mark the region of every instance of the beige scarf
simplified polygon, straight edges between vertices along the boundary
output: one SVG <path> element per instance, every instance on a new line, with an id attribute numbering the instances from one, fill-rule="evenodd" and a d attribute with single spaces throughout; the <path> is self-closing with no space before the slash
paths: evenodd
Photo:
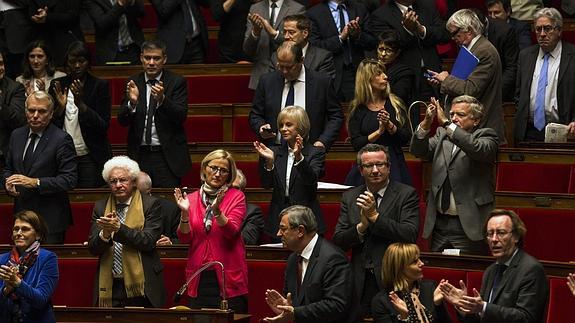
<path id="1" fill-rule="evenodd" d="M 129 298 L 144 296 L 144 286 L 145 280 L 142 262 L 139 251 L 124 244 L 122 250 L 122 263 L 124 282 L 128 299 Z M 112 270 L 114 247 L 109 247 L 100 258 L 99 273 L 99 296 L 98 307 L 112 307 L 112 291 L 113 281 Z M 137 189 L 132 195 L 132 199 L 126 214 L 124 225 L 134 230 L 143 230 L 144 224 L 144 213 L 142 199 L 140 192 Z M 107 202 L 104 214 L 108 214 L 116 210 L 116 201 L 114 196 L 110 195 Z"/>

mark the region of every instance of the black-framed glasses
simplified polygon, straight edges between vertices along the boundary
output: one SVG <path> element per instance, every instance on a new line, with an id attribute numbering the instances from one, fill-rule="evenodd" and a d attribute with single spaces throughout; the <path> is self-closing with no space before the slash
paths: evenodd
<path id="1" fill-rule="evenodd" d="M 385 162 L 381 163 L 377 163 L 363 164 L 360 166 L 365 170 L 370 170 L 374 168 L 374 167 L 378 169 L 378 170 L 389 166 L 389 162 Z"/>
<path id="2" fill-rule="evenodd" d="M 209 165 L 207 165 L 207 167 L 212 174 L 215 174 L 219 172 L 219 173 L 221 176 L 225 176 L 229 174 L 229 170 L 225 168 Z"/>
<path id="3" fill-rule="evenodd" d="M 499 230 L 490 231 L 492 230 L 486 232 L 486 239 L 488 240 L 492 240 L 494 235 L 496 235 L 498 239 L 502 239 L 503 238 L 509 234 L 513 231 Z"/>
<path id="4" fill-rule="evenodd" d="M 541 32 L 545 32 L 545 34 L 548 34 L 559 27 L 555 26 L 546 25 L 544 26 L 537 26 L 534 28 L 536 34 L 540 34 Z"/>

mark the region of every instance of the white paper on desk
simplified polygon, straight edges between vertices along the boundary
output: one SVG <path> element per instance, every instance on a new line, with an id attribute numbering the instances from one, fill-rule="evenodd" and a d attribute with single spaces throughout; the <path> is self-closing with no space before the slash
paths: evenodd
<path id="1" fill-rule="evenodd" d="M 318 189 L 348 189 L 352 187 L 352 186 L 345 185 L 334 183 L 322 182 L 318 182 Z"/>
<path id="2" fill-rule="evenodd" d="M 568 126 L 566 125 L 555 123 L 548 123 L 545 128 L 545 143 L 562 143 L 567 142 L 568 132 Z"/>
<path id="3" fill-rule="evenodd" d="M 266 247 L 281 248 L 283 247 L 283 243 L 272 243 L 268 244 L 264 244 L 260 245 L 262 247 Z"/>

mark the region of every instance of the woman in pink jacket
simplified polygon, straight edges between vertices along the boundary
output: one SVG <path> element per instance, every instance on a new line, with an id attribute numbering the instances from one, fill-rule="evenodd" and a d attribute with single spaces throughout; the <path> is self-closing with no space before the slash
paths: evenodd
<path id="1" fill-rule="evenodd" d="M 248 275 L 244 244 L 241 237 L 241 225 L 246 212 L 245 196 L 240 190 L 230 187 L 236 176 L 236 167 L 235 162 L 231 154 L 224 150 L 215 150 L 208 154 L 202 161 L 200 171 L 203 184 L 200 189 L 188 195 L 176 187 L 174 194 L 181 211 L 180 223 L 178 229 L 178 236 L 181 242 L 190 244 L 186 269 L 186 279 L 190 278 L 195 272 L 205 264 L 214 261 L 221 262 L 225 269 L 225 283 L 222 287 L 222 269 L 218 266 L 209 267 L 191 281 L 188 287 L 188 294 L 191 308 L 220 308 L 221 290 L 225 290 L 225 295 L 228 300 L 229 308 L 241 313 L 247 313 L 248 307 Z"/>

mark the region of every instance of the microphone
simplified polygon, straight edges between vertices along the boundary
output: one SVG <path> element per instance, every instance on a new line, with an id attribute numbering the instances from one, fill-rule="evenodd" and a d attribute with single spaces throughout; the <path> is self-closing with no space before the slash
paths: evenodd
<path id="1" fill-rule="evenodd" d="M 221 267 L 222 283 L 220 287 L 221 295 L 220 310 L 228 311 L 228 302 L 226 298 L 225 287 L 225 273 L 224 266 L 221 262 L 217 261 L 212 261 L 204 264 L 190 276 L 190 277 L 181 287 L 176 293 L 173 298 L 174 303 L 179 303 L 183 295 L 187 289 L 190 282 L 197 276 L 201 273 L 208 268 L 214 266 L 212 265 L 217 265 Z"/>

